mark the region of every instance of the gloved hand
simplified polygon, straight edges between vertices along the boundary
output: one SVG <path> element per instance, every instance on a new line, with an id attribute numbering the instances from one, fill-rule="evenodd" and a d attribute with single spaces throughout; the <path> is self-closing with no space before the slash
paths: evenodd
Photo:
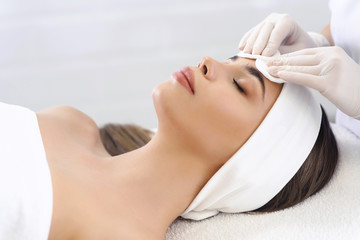
<path id="1" fill-rule="evenodd" d="M 343 112 L 353 118 L 360 119 L 360 66 L 349 57 L 341 47 L 327 47 L 306 49 L 276 57 L 271 58 L 267 60 L 268 72 L 275 77 L 279 77 L 287 82 L 291 82 L 307 86 L 317 90 L 339 108 Z"/>
<path id="2" fill-rule="evenodd" d="M 284 14 L 272 13 L 260 23 L 246 33 L 241 40 L 239 44 L 239 49 L 244 51 L 245 53 L 256 54 L 260 54 L 266 56 L 272 56 L 278 49 L 281 54 L 292 52 L 306 48 L 317 47 L 316 43 L 309 34 L 302 29 L 289 14 Z"/>

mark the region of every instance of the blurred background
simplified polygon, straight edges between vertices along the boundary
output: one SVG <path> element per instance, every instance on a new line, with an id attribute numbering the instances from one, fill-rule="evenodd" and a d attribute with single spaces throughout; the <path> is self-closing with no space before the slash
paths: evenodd
<path id="1" fill-rule="evenodd" d="M 222 61 L 237 53 L 238 43 L 244 33 L 265 18 L 271 12 L 288 13 L 307 31 L 320 31 L 330 20 L 327 0 L 225 0 L 221 1 L 203 0 L 185 0 L 179 1 L 159 0 L 0 0 L 0 101 L 24 106 L 37 111 L 56 105 L 69 105 L 77 108 L 92 117 L 99 126 L 109 122 L 134 123 L 150 128 L 157 127 L 157 120 L 151 97 L 153 87 L 168 79 L 172 73 L 187 65 L 197 65 L 203 56 L 209 56 Z M 331 120 L 335 119 L 335 107 L 317 93 Z"/>

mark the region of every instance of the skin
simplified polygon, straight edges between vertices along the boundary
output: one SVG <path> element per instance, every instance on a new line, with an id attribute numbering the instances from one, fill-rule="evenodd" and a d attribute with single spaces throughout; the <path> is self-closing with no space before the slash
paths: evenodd
<path id="1" fill-rule="evenodd" d="M 254 61 L 246 59 L 229 60 L 220 63 L 206 56 L 197 67 L 190 67 L 194 71 L 195 83 L 195 95 L 189 92 L 173 78 L 156 87 L 153 93 L 154 104 L 158 117 L 158 131 L 147 145 L 137 150 L 112 158 L 106 151 L 101 143 L 98 128 L 93 120 L 76 109 L 64 106 L 56 107 L 37 113 L 38 120 L 52 178 L 53 190 L 53 213 L 49 239 L 164 239 L 168 227 L 188 206 L 211 176 L 244 144 L 264 118 L 280 93 L 282 86 L 264 79 L 265 91 L 264 95 L 259 80 L 245 70 L 246 66 L 254 66 Z M 247 94 L 242 93 L 233 82 L 234 77 Z"/>
<path id="2" fill-rule="evenodd" d="M 331 28 L 329 23 L 327 26 L 325 26 L 321 33 L 322 34 L 326 37 L 329 42 L 331 46 L 334 46 L 334 44 L 331 33 Z"/>

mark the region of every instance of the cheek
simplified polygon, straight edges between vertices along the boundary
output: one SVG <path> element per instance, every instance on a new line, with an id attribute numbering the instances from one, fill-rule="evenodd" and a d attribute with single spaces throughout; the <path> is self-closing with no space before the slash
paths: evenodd
<path id="1" fill-rule="evenodd" d="M 211 156 L 227 160 L 248 138 L 258 125 L 259 121 L 259 109 L 245 98 L 238 95 L 241 94 L 228 87 L 217 86 L 213 89 L 204 89 L 195 96 L 187 95 L 186 89 L 176 88 L 170 80 L 157 86 L 153 91 L 153 99 L 158 118 L 158 127 L 163 129 L 168 132 L 175 132 L 179 135 L 178 138 L 182 139 L 194 148 L 207 153 Z"/>
<path id="2" fill-rule="evenodd" d="M 256 128 L 260 120 L 259 115 L 259 110 L 246 99 L 238 96 L 236 91 L 232 95 L 230 91 L 220 91 L 218 88 L 215 96 L 207 95 L 206 100 L 201 102 L 197 107 L 198 113 L 196 124 L 194 124 L 195 130 L 207 146 L 222 153 L 228 153 L 227 157 L 233 154 L 248 138 Z"/>
<path id="3" fill-rule="evenodd" d="M 214 132 L 218 132 L 225 136 L 235 135 L 241 135 L 246 134 L 247 130 L 252 127 L 252 124 L 254 121 L 253 115 L 251 109 L 247 105 L 240 106 L 232 102 L 226 103 L 226 101 L 219 101 L 212 106 L 212 107 L 208 109 L 207 113 L 203 113 L 205 117 L 207 115 L 208 128 L 213 130 Z"/>

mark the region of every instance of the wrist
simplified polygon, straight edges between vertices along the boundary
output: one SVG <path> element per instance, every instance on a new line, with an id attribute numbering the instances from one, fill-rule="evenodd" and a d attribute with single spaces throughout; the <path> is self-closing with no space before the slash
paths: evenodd
<path id="1" fill-rule="evenodd" d="M 323 35 L 319 33 L 313 32 L 307 32 L 308 34 L 314 42 L 317 48 L 318 47 L 323 47 L 330 46 L 330 44 L 327 38 Z"/>

